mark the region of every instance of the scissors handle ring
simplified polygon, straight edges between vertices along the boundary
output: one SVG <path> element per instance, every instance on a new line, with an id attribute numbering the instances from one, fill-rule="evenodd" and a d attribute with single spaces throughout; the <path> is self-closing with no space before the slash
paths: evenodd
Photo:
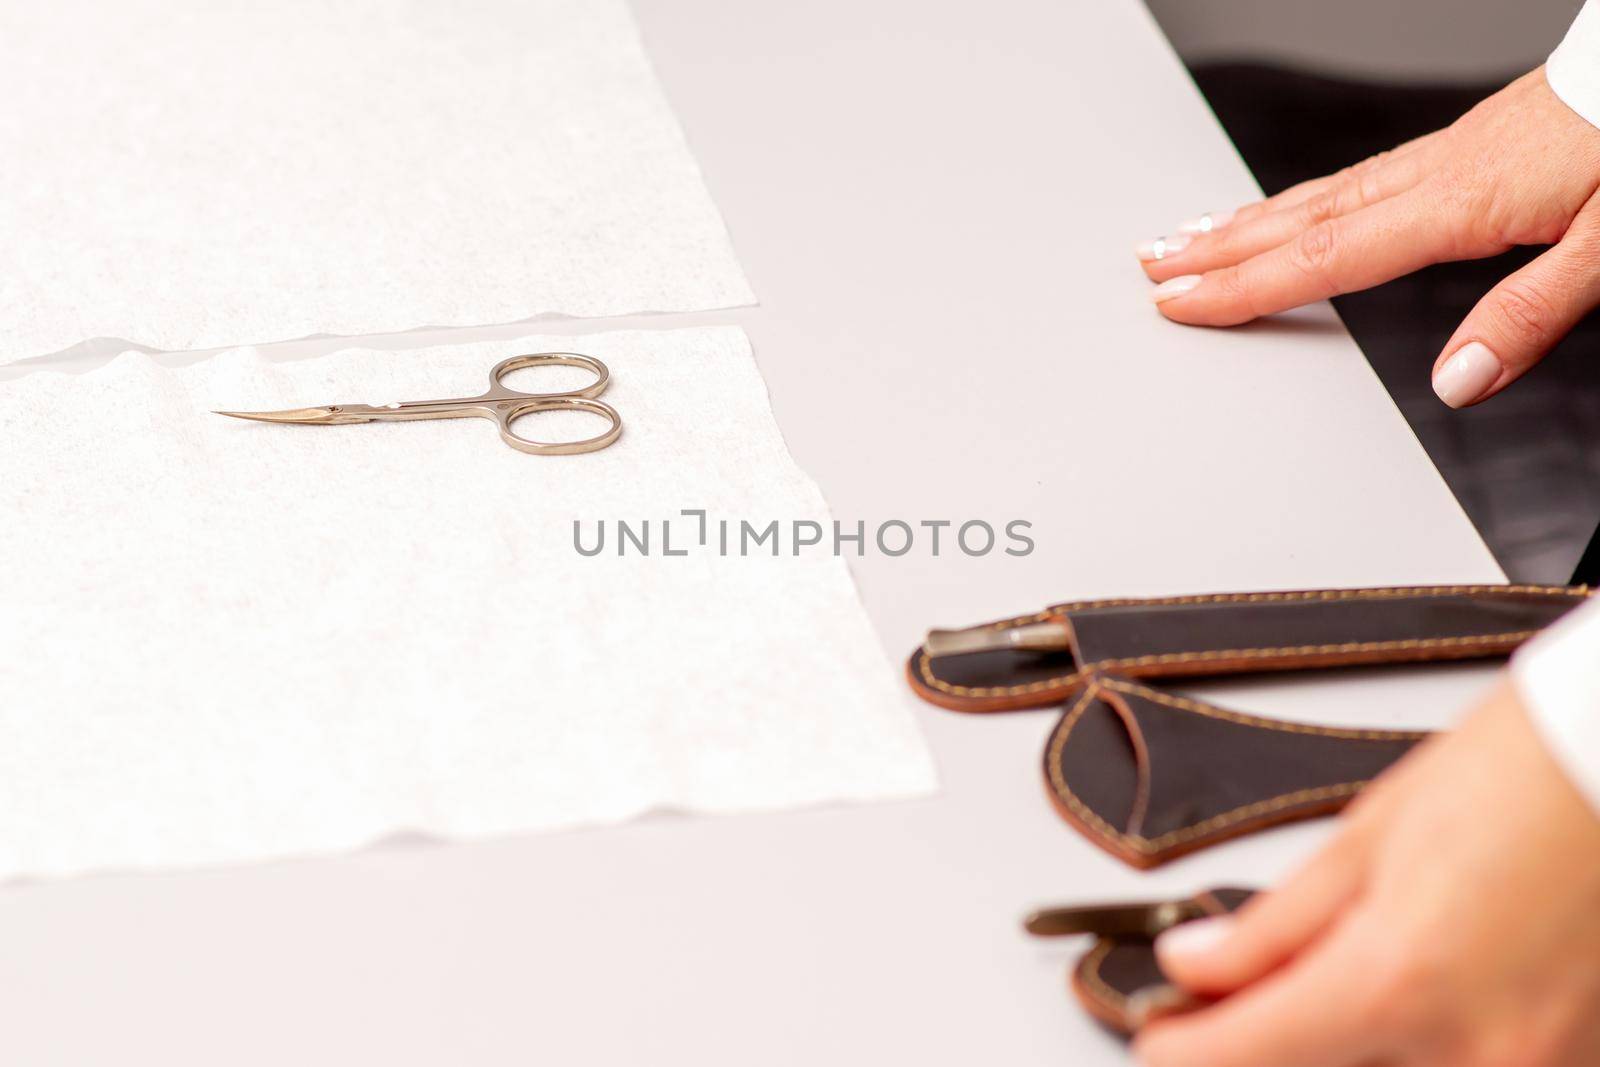
<path id="1" fill-rule="evenodd" d="M 541 455 L 568 455 L 597 451 L 608 447 L 618 439 L 622 432 L 622 419 L 616 410 L 604 402 L 579 396 L 556 395 L 531 398 L 522 403 L 507 406 L 495 413 L 502 438 L 511 447 L 525 453 Z M 578 410 L 601 416 L 610 422 L 608 429 L 593 437 L 571 442 L 542 442 L 517 435 L 512 429 L 512 422 L 523 415 L 552 410 Z"/>
<path id="2" fill-rule="evenodd" d="M 498 363 L 490 370 L 491 394 L 497 399 L 526 397 L 595 399 L 607 390 L 610 380 L 609 368 L 598 359 L 584 354 L 567 352 L 546 352 L 513 356 Z M 547 393 L 526 393 L 510 389 L 502 384 L 503 377 L 513 371 L 536 366 L 572 366 L 587 370 L 596 375 L 595 381 L 580 389 Z"/>

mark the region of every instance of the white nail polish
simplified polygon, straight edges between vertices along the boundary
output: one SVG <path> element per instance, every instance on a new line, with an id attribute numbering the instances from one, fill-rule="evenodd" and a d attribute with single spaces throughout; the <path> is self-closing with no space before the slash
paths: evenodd
<path id="1" fill-rule="evenodd" d="M 1473 341 L 1462 346 L 1441 365 L 1433 376 L 1432 385 L 1439 398 L 1451 408 L 1461 408 L 1481 398 L 1500 377 L 1503 370 L 1502 362 L 1489 347 L 1481 342 Z"/>
<path id="2" fill-rule="evenodd" d="M 1178 228 L 1180 233 L 1195 234 L 1209 233 L 1222 228 L 1230 223 L 1234 216 L 1234 211 L 1219 211 L 1217 212 L 1208 212 L 1180 223 Z"/>
<path id="3" fill-rule="evenodd" d="M 1230 914 L 1177 925 L 1160 935 L 1157 942 L 1158 953 L 1164 958 L 1202 956 L 1210 953 L 1231 936 L 1236 928 L 1236 921 Z"/>
<path id="4" fill-rule="evenodd" d="M 1189 245 L 1191 238 L 1185 234 L 1173 234 L 1159 237 L 1151 241 L 1143 242 L 1136 247 L 1136 254 L 1141 261 L 1158 261 L 1182 251 Z"/>
<path id="5" fill-rule="evenodd" d="M 1190 274 L 1178 276 L 1163 282 L 1150 291 L 1151 299 L 1157 303 L 1183 295 L 1195 289 L 1203 280 L 1201 275 Z"/>

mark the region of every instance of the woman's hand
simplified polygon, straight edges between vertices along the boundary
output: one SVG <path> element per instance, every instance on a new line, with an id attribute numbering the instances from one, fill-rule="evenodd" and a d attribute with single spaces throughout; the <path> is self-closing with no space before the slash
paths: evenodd
<path id="1" fill-rule="evenodd" d="M 1335 174 L 1301 184 L 1263 202 L 1186 224 L 1179 233 L 1139 247 L 1161 313 L 1180 323 L 1227 326 L 1346 292 L 1370 287 L 1437 262 L 1494 256 L 1516 245 L 1553 243 L 1554 247 L 1509 277 L 1482 299 L 1457 330 L 1434 365 L 1434 389 L 1452 408 L 1473 404 L 1495 394 L 1538 362 L 1600 299 L 1600 132 L 1553 94 L 1540 68 L 1493 95 L 1451 126 Z"/>
<path id="2" fill-rule="evenodd" d="M 1137 1052 L 1147 1067 L 1587 1067 L 1600 1063 L 1600 821 L 1545 748 L 1507 683 L 1458 730 L 1426 743 L 1371 788 L 1350 810 L 1336 841 L 1282 888 L 1254 900 L 1236 916 L 1178 927 L 1157 942 L 1163 969 L 1189 991 L 1227 998 L 1195 1014 L 1155 1023 L 1138 1039 Z"/>

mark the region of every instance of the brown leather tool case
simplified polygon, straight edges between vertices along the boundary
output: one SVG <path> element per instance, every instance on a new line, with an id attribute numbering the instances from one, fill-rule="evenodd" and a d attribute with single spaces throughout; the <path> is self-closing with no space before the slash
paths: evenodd
<path id="1" fill-rule="evenodd" d="M 1154 598 L 1090 600 L 1055 605 L 1041 612 L 958 631 L 933 631 L 907 664 L 910 684 L 921 697 L 942 707 L 965 712 L 1004 711 L 1065 703 L 1090 675 L 1110 675 L 1133 679 L 1181 677 L 1502 656 L 1590 596 L 1586 586 L 1439 586 L 1219 594 Z"/>
<path id="2" fill-rule="evenodd" d="M 913 688 L 928 701 L 960 711 L 982 712 L 1065 704 L 1043 757 L 1047 790 L 1058 812 L 1093 843 L 1132 866 L 1149 869 L 1191 852 L 1280 823 L 1335 813 L 1427 735 L 1421 733 L 1299 724 L 1247 715 L 1154 688 L 1143 680 L 1503 656 L 1590 596 L 1585 587 L 1501 586 L 1435 586 L 1230 594 L 1076 602 L 965 630 L 931 632 L 907 669 Z"/>
<path id="3" fill-rule="evenodd" d="M 1119 1035 L 1131 1036 L 1151 1021 L 1205 1007 L 1210 1002 L 1188 996 L 1169 983 L 1156 958 L 1154 939 L 1174 925 L 1235 912 L 1255 894 L 1249 889 L 1221 888 L 1204 892 L 1188 900 L 1144 905 L 1095 905 L 1042 910 L 1029 917 L 1024 926 L 1037 936 L 1092 934 L 1095 938 L 1089 951 L 1082 956 L 1070 975 L 1071 990 L 1082 1005 L 1098 1022 Z"/>
<path id="4" fill-rule="evenodd" d="M 1268 827 L 1340 811 L 1372 780 L 1428 735 L 1424 733 L 1350 729 L 1287 722 L 1239 713 L 1121 679 L 1098 676 L 1087 683 L 1053 730 L 1044 755 L 1044 774 L 1050 798 L 1060 814 L 1094 844 L 1134 867 L 1148 870 L 1189 853 Z"/>

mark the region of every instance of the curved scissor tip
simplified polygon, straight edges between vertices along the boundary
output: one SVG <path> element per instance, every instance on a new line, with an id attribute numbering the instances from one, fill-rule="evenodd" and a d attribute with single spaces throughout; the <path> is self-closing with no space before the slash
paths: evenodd
<path id="1" fill-rule="evenodd" d="M 313 424 L 331 422 L 334 415 L 334 409 L 326 407 L 307 408 L 257 412 L 221 411 L 213 411 L 214 414 L 248 420 L 281 423 Z"/>

